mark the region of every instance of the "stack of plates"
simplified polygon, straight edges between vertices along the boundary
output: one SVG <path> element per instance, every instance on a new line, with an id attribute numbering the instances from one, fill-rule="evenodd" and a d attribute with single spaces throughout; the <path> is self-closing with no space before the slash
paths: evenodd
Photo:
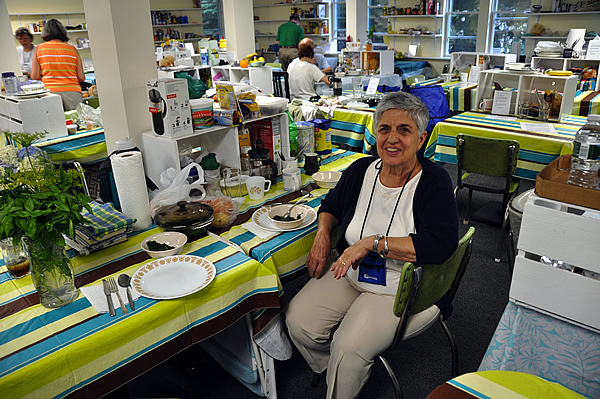
<path id="1" fill-rule="evenodd" d="M 558 42 L 545 41 L 541 41 L 536 44 L 534 51 L 538 57 L 555 58 L 562 57 L 563 53 L 563 49 Z"/>

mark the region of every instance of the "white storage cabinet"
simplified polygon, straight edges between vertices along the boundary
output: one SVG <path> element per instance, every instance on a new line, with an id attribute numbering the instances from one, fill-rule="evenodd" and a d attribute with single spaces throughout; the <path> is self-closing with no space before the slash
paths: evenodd
<path id="1" fill-rule="evenodd" d="M 548 69 L 550 68 L 556 70 L 569 70 L 572 68 L 582 68 L 586 66 L 597 70 L 595 90 L 600 90 L 600 60 L 589 60 L 581 58 L 560 58 L 538 57 L 532 57 L 531 62 L 531 67 L 534 69 L 541 67 Z"/>
<path id="2" fill-rule="evenodd" d="M 600 302 L 600 280 L 591 276 L 600 274 L 600 247 L 597 242 L 600 235 L 600 211 L 540 197 L 531 193 L 525 206 L 518 243 L 518 251 L 509 296 L 511 301 L 518 304 L 600 333 L 600 312 L 597 307 Z M 539 256 L 545 256 L 585 270 L 585 274 L 579 274 L 540 263 Z M 591 213 L 588 218 L 584 212 Z"/>
<path id="3" fill-rule="evenodd" d="M 46 139 L 67 136 L 67 130 L 64 115 L 64 110 L 61 96 L 54 94 L 48 94 L 35 98 L 21 98 L 14 96 L 7 96 L 3 94 L 0 97 L 0 129 L 11 132 L 28 132 L 30 133 L 48 131 Z"/>
<path id="4" fill-rule="evenodd" d="M 200 154 L 216 153 L 218 162 L 223 166 L 241 168 L 238 126 L 225 126 L 217 125 L 207 129 L 195 130 L 192 134 L 175 138 L 169 138 L 157 135 L 152 132 L 146 132 L 141 135 L 141 146 L 145 171 L 149 178 L 158 185 L 160 178 L 160 174 L 170 167 L 181 170 L 180 153 L 184 144 L 188 144 L 195 149 L 200 148 Z M 264 119 L 279 119 L 281 126 L 282 151 L 285 156 L 289 156 L 289 128 L 288 117 L 285 112 L 244 121 L 244 124 Z"/>
<path id="5" fill-rule="evenodd" d="M 272 69 L 271 67 L 265 66 L 256 68 L 252 67 L 245 68 L 228 66 L 213 66 L 211 69 L 211 75 L 214 86 L 215 76 L 221 75 L 223 78 L 217 80 L 225 81 L 234 83 L 238 83 L 244 80 L 248 80 L 252 86 L 259 88 L 264 94 L 273 94 Z"/>
<path id="6" fill-rule="evenodd" d="M 379 75 L 385 75 L 394 74 L 394 50 L 375 50 L 371 51 L 359 50 L 352 50 L 344 49 L 342 52 L 342 58 L 344 61 L 349 58 L 353 60 L 353 66 L 358 69 L 365 70 L 365 63 L 367 59 L 365 54 L 369 54 L 375 56 L 375 61 L 379 68 Z"/>
<path id="7" fill-rule="evenodd" d="M 538 103 L 535 94 L 532 94 L 532 90 L 554 90 L 563 94 L 559 117 L 561 119 L 571 114 L 577 83 L 577 76 L 552 76 L 534 73 L 530 74 L 519 74 L 506 71 L 492 70 L 486 70 L 480 72 L 477 89 L 476 106 L 484 98 L 493 98 L 493 93 L 494 89 L 493 82 L 497 82 L 505 88 L 510 88 L 515 89 L 511 100 L 510 113 L 514 115 L 518 115 L 518 104 L 523 102 Z"/>
<path id="8" fill-rule="evenodd" d="M 455 67 L 462 65 L 478 65 L 478 61 L 480 56 L 484 58 L 484 67 L 481 69 L 492 69 L 496 66 L 500 66 L 504 70 L 507 63 L 517 62 L 517 58 L 516 54 L 497 54 L 491 53 L 469 52 L 455 52 L 451 54 L 450 70 L 448 70 L 452 73 Z"/>

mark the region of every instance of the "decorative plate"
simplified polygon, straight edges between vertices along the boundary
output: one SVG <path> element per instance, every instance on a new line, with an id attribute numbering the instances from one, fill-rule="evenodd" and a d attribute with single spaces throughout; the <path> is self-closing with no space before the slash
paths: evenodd
<path id="1" fill-rule="evenodd" d="M 190 255 L 178 255 L 157 259 L 146 264 L 136 271 L 132 277 L 131 287 L 141 295 L 153 299 L 171 299 L 183 297 L 199 291 L 208 285 L 214 278 L 216 274 L 216 269 L 213 263 L 201 257 Z"/>
<path id="2" fill-rule="evenodd" d="M 253 213 L 252 218 L 253 222 L 263 229 L 270 231 L 278 232 L 282 232 L 293 231 L 303 229 L 307 227 L 313 223 L 317 218 L 317 213 L 314 209 L 309 206 L 300 204 L 295 207 L 301 207 L 304 211 L 308 213 L 301 224 L 294 228 L 285 229 L 277 227 L 274 224 L 268 216 L 270 208 L 269 206 L 262 207 Z"/>

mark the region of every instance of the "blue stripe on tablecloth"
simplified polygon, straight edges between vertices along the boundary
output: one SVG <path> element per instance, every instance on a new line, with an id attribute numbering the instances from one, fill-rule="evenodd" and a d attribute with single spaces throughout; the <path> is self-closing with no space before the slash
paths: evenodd
<path id="1" fill-rule="evenodd" d="M 363 134 L 365 133 L 365 125 L 358 123 L 342 121 L 335 120 L 331 120 L 330 125 L 331 129 L 337 129 L 347 131 L 351 131 L 356 133 Z"/>
<path id="2" fill-rule="evenodd" d="M 348 137 L 336 135 L 332 128 L 331 135 L 331 139 L 333 143 L 340 144 L 344 144 L 353 147 L 360 147 L 360 149 L 363 145 L 363 141 L 365 140 L 361 140 L 353 139 Z"/>
<path id="3" fill-rule="evenodd" d="M 449 384 L 467 392 L 480 399 L 492 399 L 492 398 L 479 392 L 472 388 L 457 381 L 453 379 L 453 380 L 448 381 Z"/>

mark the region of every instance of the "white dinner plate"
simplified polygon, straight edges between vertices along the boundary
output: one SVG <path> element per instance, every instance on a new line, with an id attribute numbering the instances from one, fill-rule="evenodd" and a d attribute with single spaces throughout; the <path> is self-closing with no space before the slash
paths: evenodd
<path id="1" fill-rule="evenodd" d="M 42 90 L 38 90 L 29 92 L 18 92 L 14 94 L 15 97 L 28 98 L 38 97 L 46 94 L 50 92 L 50 90 L 48 89 L 40 89 Z"/>
<path id="2" fill-rule="evenodd" d="M 214 278 L 216 274 L 216 269 L 213 263 L 201 257 L 190 255 L 177 255 L 168 257 L 157 259 L 146 264 L 136 271 L 132 277 L 131 284 L 132 288 L 142 296 L 153 299 L 171 299 L 178 298 L 192 294 L 206 287 Z"/>
<path id="3" fill-rule="evenodd" d="M 360 75 L 361 71 L 346 71 L 346 74 L 349 76 L 356 76 Z"/>
<path id="4" fill-rule="evenodd" d="M 560 53 L 538 53 L 537 57 L 548 58 L 558 58 L 562 57 L 562 54 Z"/>
<path id="5" fill-rule="evenodd" d="M 298 208 L 302 208 L 303 212 L 307 212 L 307 215 L 304 219 L 302 223 L 298 226 L 294 228 L 285 229 L 277 227 L 271 220 L 268 215 L 270 208 L 269 206 L 262 207 L 255 212 L 252 216 L 253 222 L 263 229 L 270 231 L 279 232 L 283 232 L 299 230 L 304 228 L 312 224 L 317 218 L 317 214 L 315 210 L 309 206 L 300 204 L 295 206 Z"/>

